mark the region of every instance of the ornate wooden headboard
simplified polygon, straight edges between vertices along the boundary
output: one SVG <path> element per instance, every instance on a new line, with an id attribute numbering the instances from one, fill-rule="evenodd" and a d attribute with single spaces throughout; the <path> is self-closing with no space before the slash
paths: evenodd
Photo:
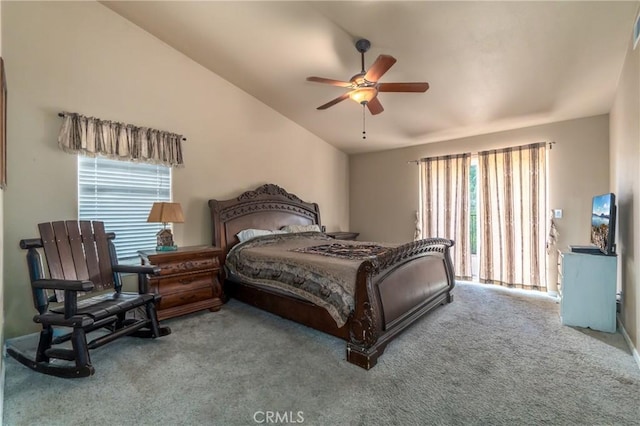
<path id="1" fill-rule="evenodd" d="M 265 184 L 252 191 L 245 192 L 236 198 L 225 200 L 209 200 L 208 204 L 211 212 L 212 228 L 212 243 L 224 249 L 226 254 L 238 241 L 236 234 L 241 230 L 250 228 L 272 230 L 279 229 L 285 225 L 296 224 L 304 225 L 311 224 L 321 224 L 319 208 L 316 203 L 308 203 L 303 201 L 295 195 L 274 184 Z"/>

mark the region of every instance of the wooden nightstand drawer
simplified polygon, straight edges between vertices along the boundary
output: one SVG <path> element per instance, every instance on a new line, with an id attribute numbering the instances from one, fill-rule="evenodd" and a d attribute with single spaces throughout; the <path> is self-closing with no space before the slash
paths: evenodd
<path id="1" fill-rule="evenodd" d="M 174 252 L 139 251 L 143 264 L 151 264 L 160 267 L 160 274 L 149 278 L 149 289 L 162 296 L 157 308 L 159 319 L 165 319 L 205 309 L 213 311 L 219 310 L 223 303 L 222 298 L 221 275 L 221 258 L 223 254 L 220 248 L 208 246 L 196 246 L 192 247 L 181 247 Z"/>
<path id="2" fill-rule="evenodd" d="M 167 275 L 176 274 L 187 271 L 191 272 L 199 270 L 214 269 L 218 269 L 220 266 L 218 257 L 212 258 L 207 258 L 185 261 L 176 261 L 162 264 L 161 267 L 160 275 Z"/>
<path id="3" fill-rule="evenodd" d="M 212 287 L 213 281 L 213 273 L 209 271 L 199 273 L 162 278 L 158 280 L 158 285 L 160 294 L 167 295 L 172 293 L 188 291 L 198 289 L 204 287 Z"/>
<path id="4" fill-rule="evenodd" d="M 213 288 L 210 286 L 169 294 L 163 294 L 162 298 L 158 306 L 158 309 L 166 309 L 201 301 L 213 298 Z"/>

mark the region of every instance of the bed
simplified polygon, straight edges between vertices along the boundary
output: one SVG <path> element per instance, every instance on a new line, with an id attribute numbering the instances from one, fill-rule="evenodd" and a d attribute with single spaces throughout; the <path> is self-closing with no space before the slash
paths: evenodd
<path id="1" fill-rule="evenodd" d="M 226 264 L 225 295 L 345 340 L 347 361 L 366 369 L 372 368 L 391 340 L 425 314 L 440 306 L 453 301 L 454 274 L 449 249 L 453 244 L 452 240 L 433 238 L 396 245 L 380 245 L 379 253 L 360 258 L 354 274 L 352 305 L 343 322 L 337 321 L 335 313 L 303 296 L 273 287 L 239 274 L 238 269 Z M 278 230 L 288 225 L 321 225 L 318 204 L 306 202 L 275 184 L 266 184 L 254 190 L 245 192 L 235 198 L 226 200 L 209 200 L 212 225 L 212 243 L 224 249 L 225 257 L 231 255 L 235 266 L 237 251 L 249 243 L 239 244 L 237 233 L 249 229 Z M 349 245 L 355 242 L 336 241 L 322 233 L 312 232 L 298 237 L 309 237 L 316 242 L 315 246 Z M 269 240 L 275 237 L 264 236 L 255 240 Z M 277 236 L 274 238 L 285 240 L 289 238 Z M 259 273 L 261 267 L 255 267 L 255 273 Z M 377 247 L 377 243 L 366 243 Z"/>

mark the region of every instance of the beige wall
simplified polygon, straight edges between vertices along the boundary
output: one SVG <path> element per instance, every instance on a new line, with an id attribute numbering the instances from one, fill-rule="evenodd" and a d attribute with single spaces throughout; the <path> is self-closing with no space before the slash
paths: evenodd
<path id="1" fill-rule="evenodd" d="M 4 362 L 4 310 L 4 258 L 4 250 L 2 249 L 4 242 L 4 227 L 3 223 L 4 213 L 4 191 L 0 190 L 0 346 L 1 350 L 0 359 L 0 419 L 2 418 L 3 410 L 3 399 L 5 371 Z M 0 56 L 2 56 L 2 11 L 4 2 L 0 0 Z"/>
<path id="2" fill-rule="evenodd" d="M 9 143 L 9 186 L 5 194 L 5 288 L 6 336 L 11 337 L 38 330 L 32 322 L 33 310 L 24 255 L 18 248 L 20 238 L 36 236 L 38 222 L 77 217 L 76 157 L 58 150 L 56 139 L 61 122 L 56 113 L 64 110 L 182 133 L 188 138 L 184 146 L 185 168 L 174 170 L 173 198 L 183 205 L 186 223 L 175 225 L 176 242 L 181 245 L 209 243 L 211 232 L 206 201 L 211 198 L 227 198 L 267 182 L 276 183 L 303 198 L 320 204 L 323 223 L 330 229 L 348 228 L 348 159 L 346 155 L 98 3 L 90 2 L 3 2 L 2 27 L 7 72 L 10 76 Z"/>
<path id="3" fill-rule="evenodd" d="M 418 208 L 418 166 L 406 162 L 425 157 L 466 152 L 477 152 L 483 150 L 546 141 L 556 141 L 549 153 L 549 209 L 563 209 L 563 218 L 556 221 L 560 233 L 558 247 L 562 248 L 570 244 L 588 244 L 589 238 L 591 204 L 593 195 L 608 192 L 609 166 L 609 141 L 608 114 L 593 117 L 550 124 L 388 151 L 350 156 L 350 225 L 352 230 L 360 232 L 362 239 L 400 242 L 413 239 L 415 212 Z"/>
<path id="4" fill-rule="evenodd" d="M 621 316 L 625 328 L 636 349 L 640 342 L 640 319 L 638 315 L 640 308 L 640 293 L 638 289 L 638 279 L 640 275 L 640 260 L 636 259 L 636 249 L 640 255 L 640 231 L 639 218 L 640 208 L 638 204 L 640 197 L 640 47 L 633 51 L 631 37 L 628 52 L 620 78 L 614 103 L 610 114 L 611 188 L 617 194 L 618 210 L 618 230 L 617 235 L 619 284 L 622 289 L 622 298 L 623 302 Z"/>

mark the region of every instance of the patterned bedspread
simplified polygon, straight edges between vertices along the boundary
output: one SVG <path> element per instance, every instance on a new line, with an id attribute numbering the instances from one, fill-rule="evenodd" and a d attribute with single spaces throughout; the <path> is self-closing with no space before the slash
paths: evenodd
<path id="1" fill-rule="evenodd" d="M 296 295 L 326 309 L 340 328 L 345 324 L 354 306 L 355 282 L 358 268 L 364 260 L 380 255 L 396 245 L 351 241 L 337 241 L 322 233 L 314 232 L 271 235 L 256 238 L 234 246 L 227 256 L 226 265 L 230 278 L 245 282 L 268 287 Z"/>
<path id="2" fill-rule="evenodd" d="M 360 245 L 347 244 L 340 242 L 333 243 L 292 249 L 292 251 L 303 253 L 315 254 L 353 260 L 362 260 L 374 257 L 388 252 L 390 247 L 386 247 L 378 244 L 370 243 L 364 243 Z"/>

